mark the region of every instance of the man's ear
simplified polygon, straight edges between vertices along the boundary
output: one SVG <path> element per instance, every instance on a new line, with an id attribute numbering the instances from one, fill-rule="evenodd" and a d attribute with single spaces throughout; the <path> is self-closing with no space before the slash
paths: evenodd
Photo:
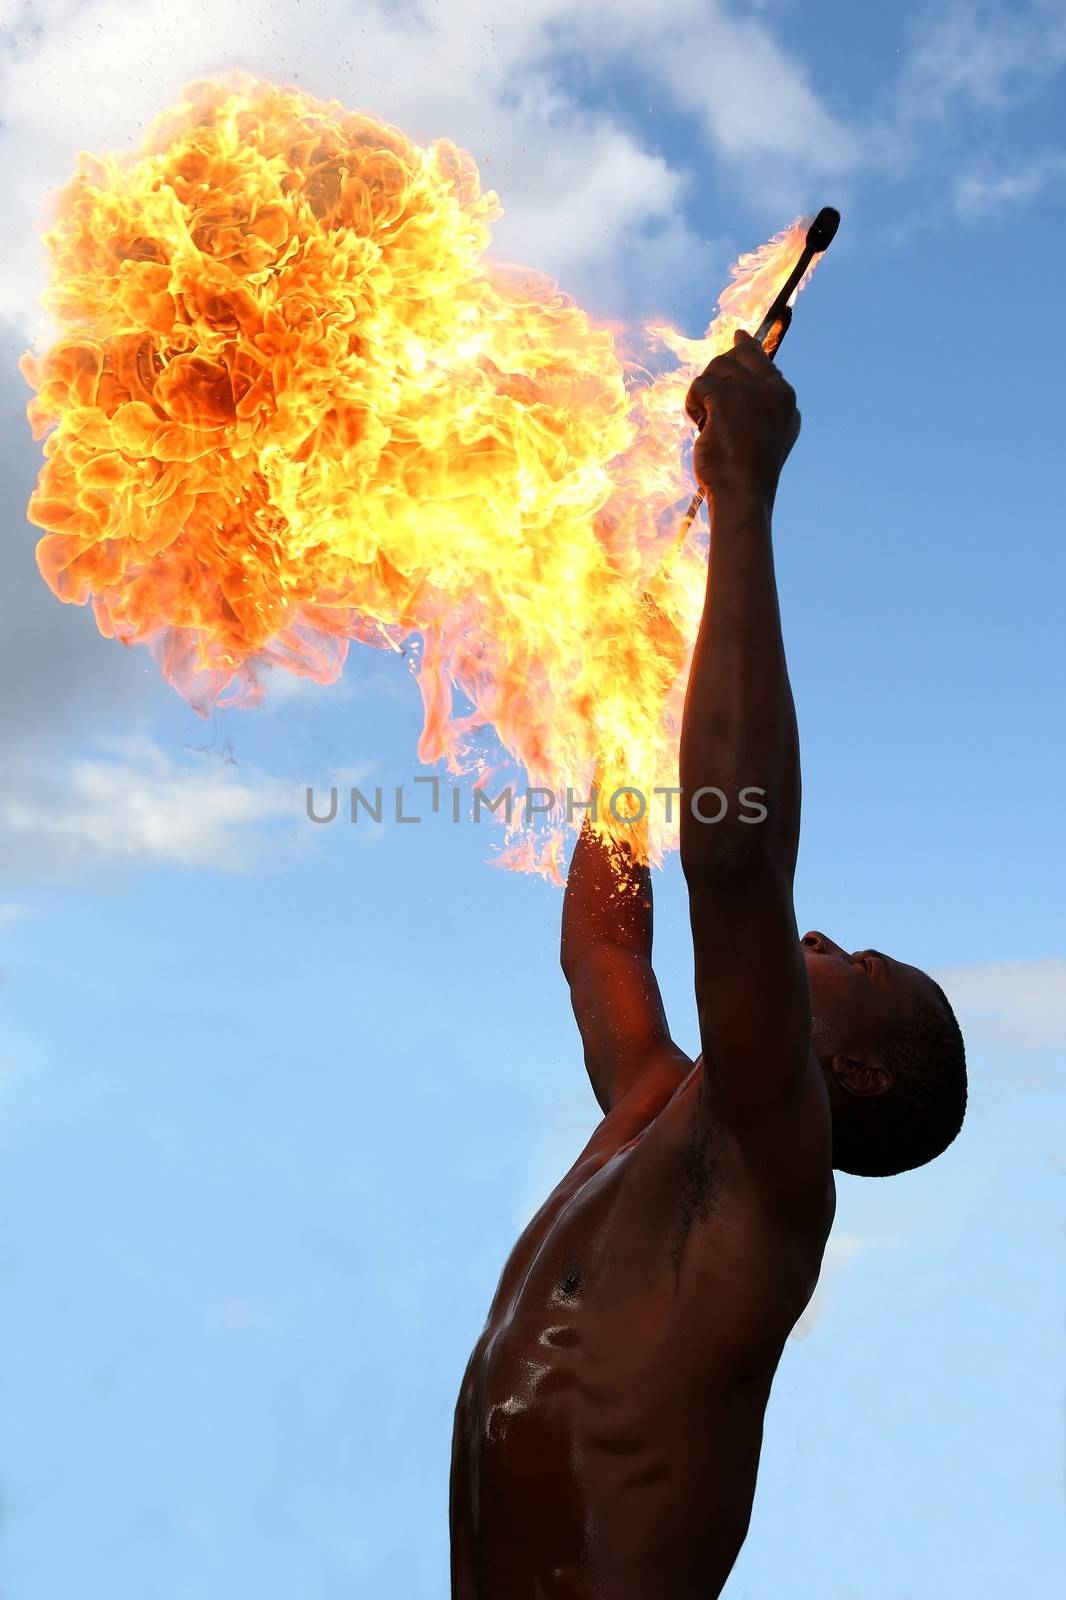
<path id="1" fill-rule="evenodd" d="M 874 1060 L 868 1062 L 841 1054 L 832 1056 L 830 1067 L 832 1074 L 843 1090 L 857 1096 L 866 1097 L 884 1094 L 892 1085 L 892 1076 L 890 1070 Z"/>

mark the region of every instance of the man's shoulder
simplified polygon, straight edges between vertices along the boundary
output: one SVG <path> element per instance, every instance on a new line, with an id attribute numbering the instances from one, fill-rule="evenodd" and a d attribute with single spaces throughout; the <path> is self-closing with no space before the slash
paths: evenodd
<path id="1" fill-rule="evenodd" d="M 693 1061 L 673 1046 L 669 1052 L 664 1052 L 658 1061 L 647 1069 L 627 1093 L 600 1120 L 575 1164 L 575 1169 L 601 1164 L 642 1137 L 657 1124 L 665 1111 L 685 1087 L 693 1072 Z"/>

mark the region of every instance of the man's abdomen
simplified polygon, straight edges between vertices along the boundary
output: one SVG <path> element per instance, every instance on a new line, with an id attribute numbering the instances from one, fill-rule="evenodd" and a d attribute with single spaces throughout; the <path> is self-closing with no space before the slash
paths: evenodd
<path id="1" fill-rule="evenodd" d="M 575 1475 L 575 1369 L 580 1347 L 573 1325 L 555 1324 L 543 1328 L 533 1339 L 519 1339 L 513 1327 L 487 1329 L 471 1357 L 456 1406 L 451 1485 L 453 1593 L 455 1600 L 525 1600 L 537 1596 L 577 1597 L 596 1592 L 584 1586 L 585 1549 L 581 1487 Z"/>
<path id="2" fill-rule="evenodd" d="M 457 1405 L 452 1477 L 453 1594 L 456 1600 L 660 1600 L 712 1600 L 724 1582 L 745 1536 L 754 1491 L 765 1391 L 717 1400 L 708 1385 L 678 1383 L 652 1350 L 632 1348 L 632 1327 L 606 1327 L 587 1317 L 553 1321 L 521 1338 L 516 1326 L 486 1331 L 471 1359 Z"/>

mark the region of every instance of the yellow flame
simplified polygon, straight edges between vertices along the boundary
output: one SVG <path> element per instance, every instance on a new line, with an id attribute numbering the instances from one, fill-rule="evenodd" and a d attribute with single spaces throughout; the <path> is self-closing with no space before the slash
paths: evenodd
<path id="1" fill-rule="evenodd" d="M 40 570 L 61 601 L 91 603 L 102 634 L 150 645 L 166 676 L 196 709 L 259 697 L 264 664 L 329 681 L 341 673 L 350 639 L 397 650 L 413 640 L 425 715 L 419 758 L 486 775 L 484 739 L 490 728 L 532 784 L 584 796 L 598 763 L 603 788 L 673 786 L 684 681 L 702 601 L 707 546 L 697 527 L 679 546 L 677 522 L 693 486 L 684 466 L 691 433 L 682 402 L 691 377 L 743 327 L 755 327 L 801 247 L 800 222 L 739 263 L 705 339 L 688 339 L 667 326 L 646 329 L 680 364 L 655 378 L 623 349 L 622 331 L 597 324 L 543 275 L 485 258 L 498 197 L 481 189 L 473 158 L 444 140 L 424 150 L 372 116 L 240 74 L 192 83 L 131 156 L 81 154 L 45 237 L 53 267 L 45 306 L 61 332 L 42 354 L 24 354 L 20 369 L 36 392 L 27 411 L 46 458 L 27 514 L 46 531 L 37 548 Z M 567 827 L 559 811 L 537 831 L 515 815 L 504 863 L 558 877 Z M 654 861 L 677 842 L 665 805 L 650 811 L 645 846 Z M 600 824 L 615 837 L 627 827 L 607 814 Z"/>

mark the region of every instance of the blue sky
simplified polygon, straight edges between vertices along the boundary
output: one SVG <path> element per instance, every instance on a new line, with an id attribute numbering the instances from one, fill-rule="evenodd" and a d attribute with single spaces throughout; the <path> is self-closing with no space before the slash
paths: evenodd
<path id="1" fill-rule="evenodd" d="M 651 23 L 634 0 L 568 7 L 260 5 L 63 4 L 0 9 L 8 254 L 0 270 L 5 538 L 0 644 L 5 693 L 0 902 L 4 1421 L 0 1459 L 6 1600 L 273 1600 L 446 1595 L 446 1468 L 454 1392 L 511 1241 L 585 1139 L 596 1115 L 556 960 L 559 891 L 486 865 L 492 838 L 469 825 L 311 827 L 301 813 L 304 784 L 400 782 L 412 775 L 421 704 L 404 664 L 357 648 L 337 686 L 274 685 L 265 707 L 199 720 L 158 678 L 147 656 L 98 639 L 87 613 L 58 605 L 36 575 L 23 510 L 39 464 L 14 358 L 40 332 L 36 213 L 79 149 L 127 144 L 188 79 L 239 64 L 385 115 L 420 140 L 448 134 L 471 149 L 503 197 L 500 252 L 553 272 L 591 313 L 702 330 L 729 261 L 804 210 L 838 203 L 845 221 L 781 355 L 805 417 L 775 519 L 782 606 L 803 745 L 805 801 L 797 916 L 849 945 L 873 943 L 935 970 L 957 1002 L 971 1059 L 971 1112 L 960 1142 L 935 1166 L 884 1184 L 845 1179 L 824 1282 L 786 1350 L 771 1401 L 751 1534 L 725 1593 L 872 1600 L 1048 1595 L 1062 1584 L 1062 1073 L 1066 1042 L 1062 831 L 1062 401 L 1055 318 L 1065 237 L 1064 5 L 717 4 L 685 0 Z M 676 860 L 658 879 L 657 961 L 679 1041 L 696 1048 L 687 917 Z"/>

